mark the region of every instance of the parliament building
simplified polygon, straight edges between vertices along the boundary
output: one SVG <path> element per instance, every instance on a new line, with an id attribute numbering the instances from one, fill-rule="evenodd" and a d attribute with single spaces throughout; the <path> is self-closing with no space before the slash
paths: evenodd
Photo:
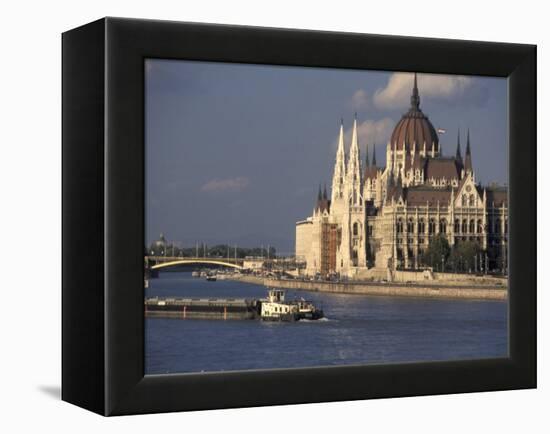
<path id="1" fill-rule="evenodd" d="M 330 195 L 320 189 L 311 217 L 296 223 L 296 258 L 305 263 L 305 275 L 336 275 L 351 278 L 365 278 L 384 275 L 388 270 L 413 270 L 423 267 L 422 256 L 435 236 L 443 234 L 451 247 L 465 241 L 476 241 L 484 254 L 480 262 L 480 269 L 505 271 L 507 260 L 508 196 L 506 187 L 483 186 L 476 181 L 469 130 L 466 137 L 466 149 L 463 157 L 459 133 L 454 156 L 443 156 L 438 135 L 433 125 L 420 108 L 420 97 L 415 73 L 409 109 L 396 124 L 386 149 L 386 167 L 377 167 L 375 149 L 369 159 L 368 144 L 364 166 L 360 153 L 356 119 L 354 120 L 349 150 L 344 142 L 344 128 L 341 124 Z"/>

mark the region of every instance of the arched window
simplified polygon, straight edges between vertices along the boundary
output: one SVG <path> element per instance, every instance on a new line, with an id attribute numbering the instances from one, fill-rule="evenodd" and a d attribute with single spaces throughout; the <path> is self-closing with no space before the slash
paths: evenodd
<path id="1" fill-rule="evenodd" d="M 403 250 L 401 248 L 397 248 L 396 250 L 397 258 L 398 261 L 402 261 L 403 259 Z"/>
<path id="2" fill-rule="evenodd" d="M 423 218 L 421 218 L 418 223 L 418 233 L 420 234 L 424 234 L 425 232 L 425 223 Z"/>
<path id="3" fill-rule="evenodd" d="M 412 234 L 413 232 L 414 234 L 414 223 L 413 218 L 409 218 L 408 220 L 407 227 L 407 232 Z"/>
<path id="4" fill-rule="evenodd" d="M 473 234 L 474 232 L 475 234 L 475 222 L 472 218 L 472 220 L 470 220 L 469 228 L 469 232 Z"/>
<path id="5" fill-rule="evenodd" d="M 447 225 L 446 218 L 445 220 L 444 218 L 440 220 L 439 227 L 439 232 L 445 234 L 447 230 Z"/>
<path id="6" fill-rule="evenodd" d="M 467 197 L 464 193 L 464 195 L 462 195 L 462 205 L 463 207 L 467 206 Z"/>
<path id="7" fill-rule="evenodd" d="M 356 236 L 358 235 L 359 231 L 359 226 L 357 222 L 356 221 L 353 225 L 353 235 Z"/>
<path id="8" fill-rule="evenodd" d="M 500 219 L 497 218 L 494 223 L 494 230 L 495 234 L 500 234 L 501 232 L 501 223 Z"/>
<path id="9" fill-rule="evenodd" d="M 483 224 L 481 219 L 479 219 L 477 223 L 477 233 L 479 234 L 483 233 Z"/>
<path id="10" fill-rule="evenodd" d="M 462 233 L 467 233 L 468 229 L 467 225 L 467 221 L 465 218 L 462 222 Z"/>
<path id="11" fill-rule="evenodd" d="M 460 223 L 459 219 L 455 219 L 454 226 L 454 231 L 455 233 L 459 233 L 460 231 Z"/>
<path id="12" fill-rule="evenodd" d="M 434 219 L 432 218 L 430 218 L 429 223 L 429 234 L 431 235 L 435 233 L 436 228 L 436 224 Z"/>
<path id="13" fill-rule="evenodd" d="M 475 198 L 473 194 L 471 194 L 469 198 L 469 205 L 470 207 L 474 207 L 475 205 Z"/>
<path id="14" fill-rule="evenodd" d="M 396 232 L 398 233 L 402 233 L 403 231 L 403 222 L 401 218 L 400 217 L 397 221 L 396 226 Z"/>

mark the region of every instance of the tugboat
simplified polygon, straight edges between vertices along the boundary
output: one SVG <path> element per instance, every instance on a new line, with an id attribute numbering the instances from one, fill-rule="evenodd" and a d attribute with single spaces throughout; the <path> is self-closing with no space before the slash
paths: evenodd
<path id="1" fill-rule="evenodd" d="M 268 293 L 268 298 L 261 301 L 261 308 L 260 315 L 262 320 L 273 321 L 298 321 L 302 319 L 317 320 L 325 316 L 322 310 L 314 306 L 312 302 L 303 299 L 290 301 L 285 301 L 285 290 L 271 289 Z"/>
<path id="2" fill-rule="evenodd" d="M 208 273 L 206 276 L 206 281 L 216 281 L 217 279 L 217 278 L 216 274 L 212 273 Z"/>

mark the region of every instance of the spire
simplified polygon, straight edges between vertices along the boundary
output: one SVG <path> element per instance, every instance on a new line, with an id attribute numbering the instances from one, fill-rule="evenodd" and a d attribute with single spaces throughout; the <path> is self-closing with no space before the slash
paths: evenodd
<path id="1" fill-rule="evenodd" d="M 374 143 L 373 147 L 373 151 L 372 164 L 374 166 L 376 166 L 376 156 L 375 149 L 376 151 L 376 146 Z"/>
<path id="2" fill-rule="evenodd" d="M 463 162 L 461 153 L 460 134 L 460 129 L 458 129 L 457 140 L 457 141 L 456 160 L 462 164 Z"/>
<path id="3" fill-rule="evenodd" d="M 419 109 L 420 102 L 420 98 L 417 83 L 417 74 L 415 71 L 414 76 L 414 84 L 412 93 L 411 98 L 411 108 L 414 109 Z"/>
<path id="4" fill-rule="evenodd" d="M 465 169 L 466 173 L 472 173 L 473 175 L 473 170 L 471 153 L 470 142 L 470 135 L 469 130 L 468 128 L 467 137 L 467 145 L 466 149 L 464 169 Z"/>
<path id="5" fill-rule="evenodd" d="M 352 132 L 352 136 L 350 148 L 350 157 L 349 159 L 350 167 L 354 168 L 353 167 L 359 162 L 355 161 L 359 156 L 358 140 L 357 129 L 357 114 L 355 114 L 355 115 Z"/>
<path id="6" fill-rule="evenodd" d="M 366 165 L 365 169 L 366 168 L 370 167 L 369 157 L 368 142 L 366 145 Z"/>
<path id="7" fill-rule="evenodd" d="M 332 202 L 343 197 L 344 183 L 344 179 L 346 175 L 345 148 L 344 150 L 344 133 L 343 120 L 342 118 L 340 125 L 337 151 L 332 183 Z"/>
<path id="8" fill-rule="evenodd" d="M 360 203 L 361 199 L 362 178 L 360 154 L 358 141 L 357 122 L 357 115 L 355 115 L 353 125 L 351 142 L 349 154 L 348 164 L 346 172 L 347 176 L 347 188 L 349 188 L 347 197 L 352 198 L 352 204 L 357 205 Z"/>
<path id="9" fill-rule="evenodd" d="M 323 196 L 323 200 L 327 200 L 328 198 L 327 191 L 326 182 L 324 185 Z"/>
<path id="10" fill-rule="evenodd" d="M 322 196 L 321 188 L 321 184 L 319 184 L 318 195 L 317 200 L 320 201 L 321 201 L 323 197 Z"/>

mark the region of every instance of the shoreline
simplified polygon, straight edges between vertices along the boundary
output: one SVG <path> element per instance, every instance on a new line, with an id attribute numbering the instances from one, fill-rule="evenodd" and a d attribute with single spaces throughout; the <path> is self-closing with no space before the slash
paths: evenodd
<path id="1" fill-rule="evenodd" d="M 231 278 L 231 280 L 271 287 L 318 292 L 364 295 L 407 297 L 486 300 L 507 300 L 508 291 L 507 287 L 493 285 L 457 284 L 438 284 L 428 283 L 424 284 L 414 283 L 402 283 L 394 282 L 390 283 L 374 282 L 328 282 L 318 281 L 284 280 L 246 275 L 242 275 L 237 278 Z"/>

